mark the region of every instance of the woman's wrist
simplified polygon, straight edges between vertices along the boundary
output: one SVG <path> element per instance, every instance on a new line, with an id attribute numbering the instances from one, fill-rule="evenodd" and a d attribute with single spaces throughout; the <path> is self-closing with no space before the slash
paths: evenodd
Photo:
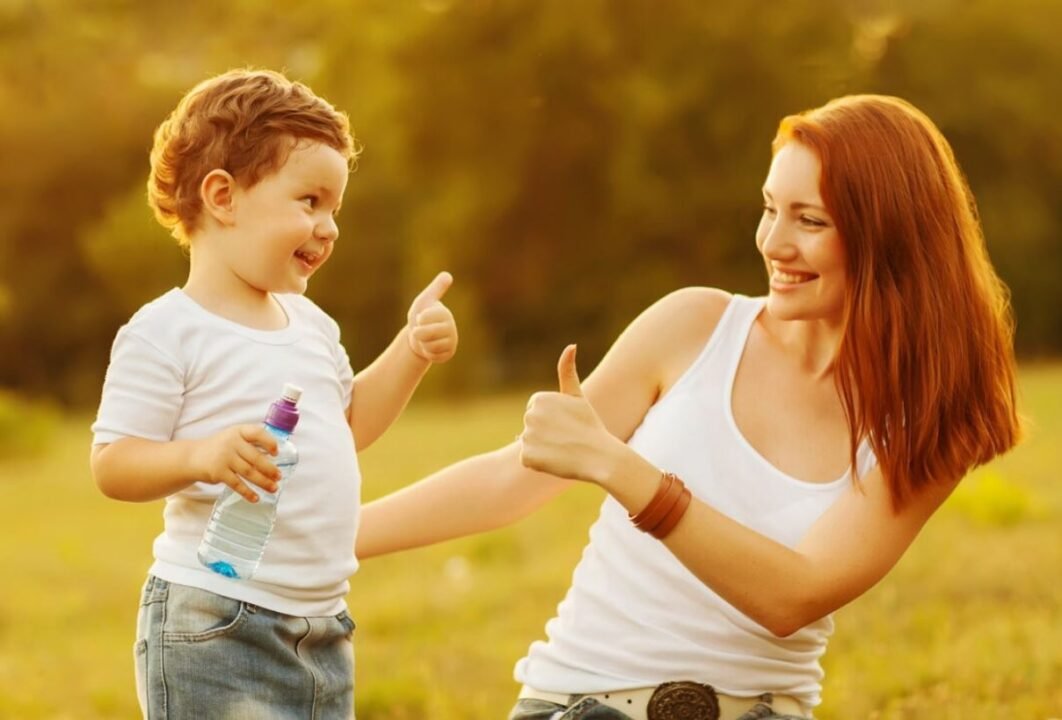
<path id="1" fill-rule="evenodd" d="M 632 514 L 636 514 L 649 503 L 658 489 L 661 473 L 659 469 L 624 443 L 617 442 L 605 455 L 606 460 L 602 465 L 599 476 L 592 480 L 611 495 Z"/>

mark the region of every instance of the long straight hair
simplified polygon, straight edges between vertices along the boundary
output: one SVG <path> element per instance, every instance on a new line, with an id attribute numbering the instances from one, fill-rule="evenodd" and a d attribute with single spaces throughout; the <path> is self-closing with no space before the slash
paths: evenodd
<path id="1" fill-rule="evenodd" d="M 973 196 L 945 137 L 923 113 L 897 97 L 858 95 L 839 98 L 819 108 L 782 119 L 773 146 L 775 152 L 787 142 L 799 142 L 818 154 L 822 169 L 820 193 L 846 247 L 848 280 L 844 312 L 844 328 L 836 362 L 836 382 L 851 433 L 851 457 L 854 468 L 858 444 L 865 436 L 876 454 L 896 511 L 928 483 L 953 481 L 1015 445 L 1021 436 L 1015 396 L 1014 323 L 1007 290 L 990 263 Z"/>

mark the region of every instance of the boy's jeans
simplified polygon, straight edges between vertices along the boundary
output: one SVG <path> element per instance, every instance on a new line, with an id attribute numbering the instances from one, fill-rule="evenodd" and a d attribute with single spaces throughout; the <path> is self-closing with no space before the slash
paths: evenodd
<path id="1" fill-rule="evenodd" d="M 215 718 L 257 720 L 272 718 L 347 720 L 353 717 L 353 621 L 345 611 L 334 617 L 300 617 L 284 615 L 195 588 L 170 583 L 150 576 L 143 590 L 134 649 L 138 698 L 145 718 L 152 720 L 173 720 Z"/>

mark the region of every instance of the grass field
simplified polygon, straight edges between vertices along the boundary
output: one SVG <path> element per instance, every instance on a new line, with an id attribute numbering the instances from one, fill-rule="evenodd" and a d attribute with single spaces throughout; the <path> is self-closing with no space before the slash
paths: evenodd
<path id="1" fill-rule="evenodd" d="M 819 720 L 882 719 L 1062 719 L 1062 484 L 1062 365 L 1027 367 L 1022 372 L 1023 410 L 1030 420 L 1029 439 L 1019 450 L 967 478 L 888 579 L 835 616 L 838 628 L 825 659 L 826 682 Z M 88 416 L 63 420 L 46 455 L 0 462 L 0 718 L 136 718 L 131 648 L 138 591 L 150 561 L 150 544 L 161 525 L 160 504 L 134 505 L 105 500 L 95 489 L 87 471 Z M 539 636 L 565 590 L 602 495 L 589 487 L 576 489 L 514 528 L 366 563 L 353 580 L 349 603 L 358 623 L 356 684 L 359 720 L 495 720 L 504 718 L 516 692 L 511 666 Z M 362 459 L 366 498 L 376 497 L 458 458 L 502 444 L 518 433 L 525 396 L 514 395 L 466 403 L 419 403 Z"/>

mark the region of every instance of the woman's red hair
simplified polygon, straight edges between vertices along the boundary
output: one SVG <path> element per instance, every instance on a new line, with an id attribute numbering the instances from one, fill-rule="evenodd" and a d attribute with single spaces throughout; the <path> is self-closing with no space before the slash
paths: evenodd
<path id="1" fill-rule="evenodd" d="M 862 95 L 839 98 L 819 108 L 782 119 L 773 146 L 775 151 L 790 140 L 803 144 L 818 154 L 822 169 L 820 192 L 846 248 L 848 279 L 843 334 L 836 365 L 836 380 L 850 429 L 852 462 L 861 437 L 869 438 L 897 509 L 928 483 L 954 481 L 1015 445 L 1021 433 L 1016 409 L 1013 321 L 1008 292 L 989 261 L 973 195 L 944 136 L 925 115 L 905 101 L 893 97 Z"/>

